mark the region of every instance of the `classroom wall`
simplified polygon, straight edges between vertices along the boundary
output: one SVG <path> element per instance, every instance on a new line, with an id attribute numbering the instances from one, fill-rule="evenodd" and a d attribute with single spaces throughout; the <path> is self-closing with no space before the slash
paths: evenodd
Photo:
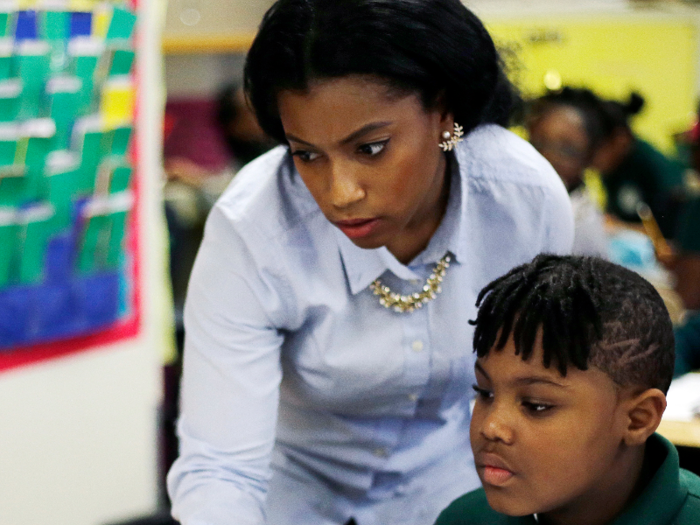
<path id="1" fill-rule="evenodd" d="M 633 90 L 639 90 L 647 99 L 647 108 L 634 122 L 637 131 L 667 152 L 673 152 L 672 135 L 685 129 L 693 121 L 700 85 L 700 56 L 698 52 L 700 41 L 700 10 L 664 2 L 631 2 L 627 0 L 589 0 L 585 2 L 563 2 L 559 0 L 464 0 L 465 4 L 483 19 L 501 47 L 516 49 L 518 56 L 516 79 L 526 95 L 535 96 L 544 92 L 543 78 L 550 69 L 556 71 L 565 83 L 590 86 L 606 97 L 623 99 Z M 253 33 L 271 0 L 232 1 L 223 6 L 213 0 L 172 0 L 169 6 L 165 30 L 165 35 L 216 35 L 242 33 Z M 167 95 L 174 98 L 212 96 L 225 82 L 240 81 L 244 59 L 242 54 L 185 54 L 165 56 Z M 535 29 L 563 36 L 559 42 L 529 42 Z M 183 11 L 194 5 L 201 14 L 199 21 L 191 26 L 185 25 Z"/>
<path id="2" fill-rule="evenodd" d="M 157 467 L 157 420 L 162 388 L 161 375 L 163 356 L 172 345 L 170 326 L 171 309 L 166 286 L 166 239 L 162 215 L 160 158 L 163 99 L 159 16 L 164 5 L 158 1 L 141 1 L 142 44 L 138 69 L 144 89 L 140 93 L 140 168 L 142 197 L 140 203 L 143 316 L 141 333 L 137 338 L 66 357 L 0 373 L 0 525 L 102 525 L 153 512 L 158 504 Z"/>
<path id="3" fill-rule="evenodd" d="M 205 34 L 214 35 L 225 35 L 234 32 L 244 32 L 255 31 L 267 9 L 273 4 L 273 0 L 228 0 L 223 2 L 219 0 L 169 0 L 165 24 L 165 35 L 170 36 L 193 36 Z"/>

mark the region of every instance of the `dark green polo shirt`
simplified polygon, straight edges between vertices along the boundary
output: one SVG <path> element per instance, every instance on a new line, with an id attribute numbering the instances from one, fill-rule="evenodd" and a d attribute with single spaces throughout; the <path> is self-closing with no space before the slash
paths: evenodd
<path id="1" fill-rule="evenodd" d="M 682 202 L 685 167 L 679 162 L 665 156 L 650 144 L 640 139 L 635 139 L 630 152 L 614 171 L 602 174 L 601 179 L 608 195 L 607 204 L 608 212 L 627 222 L 640 222 L 637 212 L 637 205 L 642 201 L 649 206 L 665 237 L 672 238 L 677 227 L 677 216 Z"/>
<path id="2" fill-rule="evenodd" d="M 680 216 L 676 238 L 676 243 L 681 253 L 689 253 L 700 254 L 700 196 L 695 196 L 686 203 Z"/>
<path id="3" fill-rule="evenodd" d="M 670 441 L 655 433 L 648 441 L 646 449 L 647 461 L 652 465 L 661 463 L 648 485 L 634 502 L 620 515 L 607 525 L 700 525 L 700 477 L 680 468 L 677 451 Z M 488 504 L 483 489 L 478 489 L 459 498 L 440 514 L 435 525 L 533 525 L 537 523 L 533 516 L 511 517 L 495 512 Z"/>
<path id="4" fill-rule="evenodd" d="M 700 369 L 700 312 L 694 312 L 682 325 L 678 326 L 674 329 L 675 345 L 675 350 L 676 354 L 675 359 L 674 378 L 694 370 Z"/>

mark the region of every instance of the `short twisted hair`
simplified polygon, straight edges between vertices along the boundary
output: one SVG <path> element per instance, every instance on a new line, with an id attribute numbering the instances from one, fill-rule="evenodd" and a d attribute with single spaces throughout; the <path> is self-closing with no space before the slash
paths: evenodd
<path id="1" fill-rule="evenodd" d="M 562 256 L 542 254 L 529 263 L 519 266 L 487 285 L 477 298 L 478 313 L 475 321 L 470 321 L 475 327 L 473 346 L 478 357 L 485 357 L 492 349 L 501 350 L 512 335 L 516 351 L 525 361 L 531 356 L 540 328 L 542 333 L 543 365 L 548 368 L 554 364 L 564 377 L 570 364 L 583 371 L 592 366 L 604 372 L 618 385 L 660 389 L 666 393 L 672 379 L 674 363 L 674 338 L 671 320 L 662 299 L 652 285 L 638 274 L 620 266 L 594 257 Z"/>

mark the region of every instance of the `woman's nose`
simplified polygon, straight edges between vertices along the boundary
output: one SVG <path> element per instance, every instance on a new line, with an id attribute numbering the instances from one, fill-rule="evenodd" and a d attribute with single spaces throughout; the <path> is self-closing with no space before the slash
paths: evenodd
<path id="1" fill-rule="evenodd" d="M 366 193 L 356 173 L 348 164 L 339 163 L 333 165 L 331 172 L 330 191 L 330 200 L 332 205 L 338 209 L 344 209 L 364 199 Z"/>

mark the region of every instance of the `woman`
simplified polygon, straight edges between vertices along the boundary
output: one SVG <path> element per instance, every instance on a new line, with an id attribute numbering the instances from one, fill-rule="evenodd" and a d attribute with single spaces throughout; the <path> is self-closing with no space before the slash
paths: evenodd
<path id="1" fill-rule="evenodd" d="M 552 165 L 564 183 L 569 193 L 574 214 L 575 233 L 572 253 L 607 258 L 607 239 L 605 231 L 603 214 L 591 197 L 584 183 L 584 173 L 591 163 L 597 149 L 605 138 L 600 115 L 603 102 L 588 89 L 565 87 L 562 91 L 550 93 L 536 100 L 532 105 L 527 123 L 531 143 Z"/>
<path id="2" fill-rule="evenodd" d="M 180 423 L 181 455 L 168 476 L 174 514 L 184 524 L 356 524 L 431 523 L 452 498 L 478 485 L 468 439 L 473 359 L 470 349 L 476 292 L 490 280 L 541 251 L 568 252 L 572 241 L 572 218 L 566 191 L 553 170 L 531 146 L 494 123 L 505 123 L 513 99 L 492 41 L 480 22 L 456 0 L 279 0 L 266 15 L 246 61 L 246 88 L 263 130 L 283 144 L 245 167 L 212 211 L 190 283 L 185 315 L 186 335 Z"/>

